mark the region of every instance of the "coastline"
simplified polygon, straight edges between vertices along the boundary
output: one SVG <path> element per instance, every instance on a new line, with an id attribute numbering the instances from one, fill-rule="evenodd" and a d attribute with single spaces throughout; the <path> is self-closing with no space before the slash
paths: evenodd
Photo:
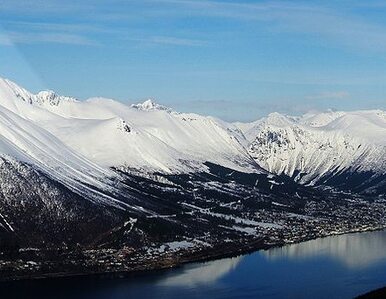
<path id="1" fill-rule="evenodd" d="M 386 298 L 386 287 L 382 287 L 371 291 L 361 295 L 358 296 L 354 299 L 379 299 Z"/>
<path id="2" fill-rule="evenodd" d="M 329 234 L 321 237 L 307 238 L 299 241 L 288 243 L 264 244 L 262 239 L 255 239 L 247 244 L 232 244 L 232 246 L 220 244 L 208 250 L 186 253 L 180 256 L 177 255 L 156 260 L 150 263 L 139 263 L 131 269 L 123 271 L 92 271 L 62 272 L 58 271 L 41 274 L 31 275 L 17 275 L 6 277 L 2 275 L 0 278 L 0 284 L 11 283 L 16 283 L 25 281 L 46 280 L 69 279 L 85 279 L 89 278 L 104 279 L 119 279 L 131 277 L 138 275 L 156 274 L 166 270 L 177 269 L 187 264 L 201 263 L 228 258 L 231 258 L 249 254 L 259 251 L 297 244 L 309 241 L 342 235 L 380 231 L 385 230 L 386 226 L 367 228 L 362 230 L 358 229 L 354 229 L 349 231 Z"/>

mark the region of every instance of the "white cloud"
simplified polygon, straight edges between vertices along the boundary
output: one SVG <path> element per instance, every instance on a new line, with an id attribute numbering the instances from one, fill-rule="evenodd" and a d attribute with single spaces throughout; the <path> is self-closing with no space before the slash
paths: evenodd
<path id="1" fill-rule="evenodd" d="M 225 18 L 237 20 L 241 22 L 253 22 L 266 25 L 265 29 L 276 34 L 285 34 L 292 33 L 308 35 L 314 37 L 316 42 L 329 46 L 341 46 L 363 50 L 386 52 L 386 43 L 385 26 L 374 23 L 369 19 L 364 18 L 354 9 L 358 2 L 354 2 L 350 5 L 341 6 L 327 2 L 316 5 L 292 1 L 284 2 L 277 1 L 253 2 L 198 0 L 152 0 L 114 1 L 114 5 L 106 6 L 102 1 L 94 0 L 86 3 L 73 1 L 45 0 L 28 1 L 24 0 L 17 1 L 3 0 L 0 4 L 0 10 L 6 17 L 8 12 L 24 15 L 38 15 L 57 14 L 77 20 L 88 21 L 92 20 L 94 24 L 53 24 L 51 29 L 48 24 L 38 23 L 30 27 L 26 25 L 26 30 L 33 28 L 40 27 L 41 32 L 48 32 L 55 28 L 59 31 L 80 30 L 94 33 L 93 26 L 98 27 L 98 20 L 107 28 L 111 28 L 111 24 L 105 24 L 117 16 L 122 22 L 128 22 L 135 27 L 135 21 L 169 19 L 187 17 Z M 162 36 L 155 36 L 152 42 L 156 44 L 165 44 L 185 46 L 202 46 L 205 42 L 187 37 L 181 38 Z M 100 28 L 102 33 L 104 28 Z"/>
<path id="2" fill-rule="evenodd" d="M 313 36 L 321 42 L 325 42 L 343 46 L 376 51 L 386 51 L 386 42 L 385 27 L 367 20 L 356 14 L 350 7 L 346 5 L 344 10 L 327 4 L 323 5 L 315 5 L 292 2 L 280 2 L 270 1 L 257 3 L 213 1 L 209 0 L 205 1 L 177 0 L 158 0 L 158 3 L 163 3 L 175 9 L 171 9 L 170 13 L 177 13 L 189 15 L 194 15 L 218 18 L 231 18 L 246 22 L 260 22 L 268 24 L 271 31 L 277 33 L 293 33 L 308 34 Z"/>
<path id="3" fill-rule="evenodd" d="M 208 42 L 201 40 L 194 39 L 182 38 L 167 36 L 150 36 L 152 37 L 144 38 L 130 38 L 129 40 L 140 42 L 146 44 L 157 44 L 162 45 L 181 46 L 196 47 L 208 45 Z"/>
<path id="4" fill-rule="evenodd" d="M 0 11 L 7 13 L 12 13 L 25 14 L 29 15 L 34 14 L 57 13 L 57 14 L 72 13 L 80 11 L 90 11 L 93 7 L 91 3 L 86 3 L 86 1 L 73 1 L 51 0 L 36 0 L 32 1 L 28 0 L 0 0 Z"/>
<path id="5" fill-rule="evenodd" d="M 10 46 L 16 44 L 25 44 L 46 43 L 67 44 L 78 45 L 82 45 L 95 46 L 100 44 L 86 37 L 76 34 L 58 33 L 52 32 L 54 33 L 35 33 L 31 32 L 27 33 L 15 32 L 9 32 L 0 34 L 0 44 L 3 45 Z"/>
<path id="6" fill-rule="evenodd" d="M 25 21 L 4 21 L 0 23 L 2 23 L 4 27 L 8 27 L 15 28 L 21 31 L 28 29 L 29 31 L 40 32 L 96 32 L 100 32 L 111 31 L 104 28 L 95 24 L 77 23 L 69 23 L 47 22 Z"/>
<path id="7" fill-rule="evenodd" d="M 148 41 L 152 43 L 161 44 L 171 45 L 182 46 L 203 46 L 207 44 L 207 42 L 200 40 L 181 38 L 172 37 L 164 36 L 154 36 L 147 40 Z"/>
<path id="8" fill-rule="evenodd" d="M 7 35 L 1 34 L 0 35 L 0 45 L 5 46 L 12 46 L 13 44 L 9 37 Z"/>
<path id="9" fill-rule="evenodd" d="M 351 95 L 346 91 L 334 91 L 332 92 L 322 92 L 318 94 L 307 96 L 306 95 L 306 99 L 311 100 L 328 100 L 335 99 L 335 100 L 347 98 Z"/>

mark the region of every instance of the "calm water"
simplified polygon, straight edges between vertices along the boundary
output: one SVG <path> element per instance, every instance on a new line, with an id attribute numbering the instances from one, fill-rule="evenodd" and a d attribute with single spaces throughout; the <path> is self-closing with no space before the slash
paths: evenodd
<path id="1" fill-rule="evenodd" d="M 212 262 L 188 265 L 179 269 L 171 270 L 124 279 L 93 279 L 28 282 L 13 284 L 0 284 L 0 298 L 40 298 L 97 299 L 112 298 L 116 299 L 131 298 L 176 298 L 180 299 L 203 298 L 350 298 L 373 289 L 386 285 L 386 231 L 338 236 L 321 239 L 270 250 L 230 259 L 217 260 Z"/>

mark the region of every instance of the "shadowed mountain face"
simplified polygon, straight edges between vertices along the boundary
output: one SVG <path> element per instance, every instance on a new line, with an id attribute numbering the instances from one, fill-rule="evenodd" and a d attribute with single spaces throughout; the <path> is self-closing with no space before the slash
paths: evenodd
<path id="1" fill-rule="evenodd" d="M 284 177 L 277 180 L 277 185 L 272 189 L 272 179 L 263 174 L 245 174 L 207 162 L 210 171 L 201 173 L 168 175 L 159 173 L 147 178 L 121 170 L 116 170 L 115 194 L 93 188 L 86 193 L 79 194 L 30 165 L 8 158 L 1 158 L 0 171 L 0 233 L 0 248 L 9 249 L 21 247 L 41 247 L 72 246 L 79 244 L 85 247 L 102 246 L 122 246 L 126 245 L 143 246 L 155 241 L 160 242 L 172 241 L 176 238 L 201 236 L 208 232 L 227 235 L 234 237 L 242 232 L 232 231 L 233 224 L 240 218 L 240 229 L 243 225 L 245 216 L 261 208 L 272 208 L 272 200 L 284 206 L 286 210 L 296 212 L 300 209 L 304 209 L 304 199 L 320 197 L 322 193 L 300 186 Z M 114 205 L 106 203 L 106 196 L 115 200 Z M 236 210 L 232 205 L 239 206 Z M 201 219 L 197 221 L 198 214 Z"/>
<path id="2" fill-rule="evenodd" d="M 43 273 L 58 271 L 56 260 L 62 260 L 60 272 L 102 272 L 165 267 L 182 262 L 299 241 L 341 232 L 379 228 L 384 225 L 385 163 L 385 114 L 380 111 L 345 112 L 295 118 L 275 114 L 251 124 L 230 124 L 210 117 L 176 112 L 150 101 L 130 106 L 107 99 L 91 99 L 83 102 L 48 91 L 34 95 L 8 80 L 0 80 L 0 272 L 6 277 L 21 276 L 15 269 Z M 23 259 L 36 261 L 36 266 L 23 266 Z M 7 257 L 7 262 L 1 263 L 1 257 Z"/>

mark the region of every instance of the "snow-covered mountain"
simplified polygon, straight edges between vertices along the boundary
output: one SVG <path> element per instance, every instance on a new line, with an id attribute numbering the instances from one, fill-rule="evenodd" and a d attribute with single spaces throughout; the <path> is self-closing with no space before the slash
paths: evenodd
<path id="1" fill-rule="evenodd" d="M 213 118 L 192 114 L 176 113 L 165 107 L 148 100 L 141 104 L 129 106 L 109 99 L 95 98 L 84 101 L 79 101 L 73 98 L 59 96 L 50 91 L 39 93 L 35 95 L 7 80 L 0 80 L 0 108 L 9 110 L 15 118 L 22 118 L 19 123 L 28 124 L 34 129 L 39 128 L 46 135 L 51 134 L 54 145 L 61 142 L 60 148 L 68 148 L 68 151 L 75 152 L 90 161 L 101 167 L 119 167 L 123 166 L 150 171 L 177 172 L 187 172 L 202 167 L 202 163 L 208 161 L 248 172 L 257 171 L 258 167 L 246 150 L 234 136 L 227 130 L 227 124 Z"/>
<path id="2" fill-rule="evenodd" d="M 110 99 L 96 98 L 80 101 L 74 98 L 61 96 L 52 91 L 42 91 L 35 95 L 7 79 L 0 79 L 0 123 L 1 143 L 0 152 L 27 163 L 37 165 L 61 181 L 68 181 L 73 189 L 78 181 L 104 189 L 111 189 L 105 178 L 114 176 L 111 167 L 148 173 L 190 173 L 206 169 L 205 161 L 244 172 L 264 173 L 264 169 L 277 175 L 286 174 L 302 184 L 332 186 L 354 191 L 378 192 L 385 187 L 386 159 L 386 113 L 382 110 L 346 112 L 327 112 L 294 117 L 274 113 L 255 122 L 230 124 L 215 118 L 187 113 L 180 113 L 149 100 L 139 104 L 127 105 Z"/>
<path id="3" fill-rule="evenodd" d="M 0 79 L 0 245 L 11 243 L 5 240 L 17 238 L 18 242 L 28 246 L 38 243 L 47 245 L 47 240 L 55 236 L 55 242 L 70 240 L 75 241 L 97 239 L 115 227 L 123 227 L 133 219 L 154 216 L 153 222 L 158 223 L 158 216 L 167 213 L 175 213 L 176 203 L 165 200 L 187 191 L 183 189 L 179 190 L 166 176 L 171 175 L 210 173 L 209 163 L 249 173 L 268 175 L 255 162 L 241 143 L 228 129 L 228 124 L 214 118 L 176 112 L 150 101 L 130 106 L 109 99 L 95 98 L 84 101 L 58 95 L 52 91 L 45 91 L 34 94 L 6 79 Z M 150 192 L 151 186 L 160 182 L 171 193 L 166 198 L 158 196 L 161 186 Z M 139 234 L 150 236 L 149 228 Z M 148 179 L 145 189 L 139 184 Z M 72 234 L 78 225 L 77 234 Z M 182 213 L 184 208 L 177 210 Z"/>
<path id="4" fill-rule="evenodd" d="M 139 104 L 127 105 L 110 99 L 94 98 L 83 101 L 59 95 L 52 91 L 44 91 L 34 94 L 6 79 L 0 79 L 0 278 L 36 274 L 35 263 L 43 273 L 72 273 L 113 271 L 127 271 L 146 268 L 169 267 L 170 258 L 176 257 L 175 263 L 253 249 L 299 241 L 335 233 L 367 228 L 378 228 L 384 225 L 386 174 L 386 118 L 384 111 L 333 112 L 295 117 L 286 116 L 275 113 L 253 123 L 228 123 L 218 119 L 189 113 L 180 113 L 149 100 Z M 64 259 L 68 262 L 66 268 L 55 261 Z M 9 259 L 5 264 L 1 259 L 5 256 Z M 21 260 L 14 256 L 15 252 L 21 255 Z"/>
<path id="5" fill-rule="evenodd" d="M 289 175 L 302 184 L 331 186 L 353 191 L 376 193 L 384 192 L 386 185 L 386 112 L 379 110 L 371 111 L 337 112 L 330 112 L 315 114 L 307 114 L 301 117 L 292 117 L 276 113 L 271 114 L 267 117 L 255 122 L 247 124 L 235 124 L 244 134 L 249 143 L 248 151 L 258 164 L 272 173 Z"/>

